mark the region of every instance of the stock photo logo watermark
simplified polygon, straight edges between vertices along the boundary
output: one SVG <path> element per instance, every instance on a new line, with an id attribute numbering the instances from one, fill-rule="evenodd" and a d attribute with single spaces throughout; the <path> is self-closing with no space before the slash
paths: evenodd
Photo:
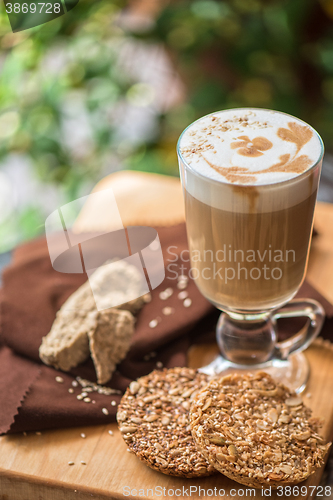
<path id="1" fill-rule="evenodd" d="M 165 269 L 162 251 L 158 233 L 154 228 L 145 226 L 130 226 L 124 227 L 112 189 L 106 189 L 81 198 L 62 206 L 50 214 L 46 220 L 45 225 L 46 238 L 52 266 L 55 270 L 61 273 L 86 273 L 88 278 L 97 309 L 102 310 L 118 306 L 126 302 L 139 298 L 157 287 L 165 279 Z M 87 215 L 92 206 L 99 208 L 99 212 L 104 214 L 104 225 L 107 229 L 92 233 L 86 232 L 78 232 L 72 225 L 75 215 L 79 213 L 83 205 Z M 127 282 L 131 277 L 131 283 Z"/>
<path id="2" fill-rule="evenodd" d="M 41 2 L 38 0 L 4 0 L 5 9 L 7 13 L 11 27 L 13 32 L 17 32 L 21 31 L 44 24 L 52 20 L 65 14 L 70 11 L 78 4 L 80 0 L 49 0 L 45 2 Z"/>
<path id="3" fill-rule="evenodd" d="M 183 250 L 178 257 L 176 245 L 167 247 L 167 263 L 166 268 L 170 275 L 170 279 L 177 279 L 177 277 L 185 272 L 187 263 L 191 262 L 191 267 L 188 274 L 191 279 L 199 279 L 207 281 L 218 280 L 226 284 L 231 281 L 236 280 L 251 280 L 255 281 L 260 280 L 280 280 L 283 276 L 283 270 L 286 263 L 296 263 L 296 255 L 295 250 L 289 249 L 273 249 L 271 243 L 264 251 L 249 249 L 234 249 L 229 245 L 225 244 L 215 252 L 209 248 L 202 251 L 198 249 L 192 250 L 190 259 L 190 252 L 187 250 Z"/>

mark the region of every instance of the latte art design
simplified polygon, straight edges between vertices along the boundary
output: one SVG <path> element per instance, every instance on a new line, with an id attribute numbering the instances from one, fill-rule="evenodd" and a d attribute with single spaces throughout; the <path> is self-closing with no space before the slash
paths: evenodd
<path id="1" fill-rule="evenodd" d="M 244 156 L 257 157 L 263 155 L 263 151 L 269 150 L 273 146 L 272 142 L 263 137 L 254 138 L 251 142 L 248 136 L 241 136 L 237 138 L 240 139 L 240 142 L 235 142 L 231 143 L 231 149 L 235 149 L 239 148 L 237 153 Z"/>
<path id="2" fill-rule="evenodd" d="M 280 155 L 279 162 L 264 170 L 257 172 L 253 172 L 254 174 L 268 172 L 290 172 L 299 174 L 307 170 L 311 163 L 311 159 L 306 155 L 297 156 L 298 152 L 313 136 L 313 132 L 306 126 L 301 126 L 294 122 L 288 122 L 288 129 L 284 128 L 279 128 L 277 134 L 282 140 L 295 143 L 297 147 L 296 154 L 291 159 L 290 154 Z M 237 153 L 244 156 L 257 157 L 263 155 L 266 150 L 271 149 L 273 145 L 271 141 L 263 137 L 254 138 L 251 142 L 247 136 L 240 136 L 241 142 L 231 143 L 231 149 L 239 148 Z M 255 182 L 257 177 L 246 175 L 243 179 L 243 183 Z M 240 169 L 237 173 L 239 182 L 241 181 L 243 172 L 247 173 L 249 170 Z M 233 183 L 237 180 L 234 174 L 231 178 L 227 173 L 226 177 Z"/>
<path id="3" fill-rule="evenodd" d="M 235 184 L 262 184 L 279 182 L 290 179 L 304 172 L 317 161 L 321 152 L 321 145 L 318 137 L 309 126 L 297 119 L 290 121 L 290 115 L 266 110 L 251 110 L 237 109 L 218 113 L 204 117 L 193 124 L 184 132 L 180 142 L 180 151 L 182 156 L 193 169 L 209 178 L 226 181 Z"/>

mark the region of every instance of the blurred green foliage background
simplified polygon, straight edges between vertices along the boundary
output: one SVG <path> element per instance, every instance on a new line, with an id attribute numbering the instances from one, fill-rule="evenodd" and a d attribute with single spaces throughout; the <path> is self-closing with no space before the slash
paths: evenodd
<path id="1" fill-rule="evenodd" d="M 189 123 L 203 114 L 225 108 L 248 106 L 276 109 L 298 116 L 313 125 L 323 137 L 327 150 L 333 150 L 333 0 L 181 0 L 165 1 L 81 0 L 77 7 L 64 16 L 38 27 L 12 34 L 3 3 L 0 19 L 0 252 L 10 248 L 19 242 L 43 232 L 45 218 L 57 204 L 65 203 L 87 193 L 100 178 L 115 170 L 126 168 L 178 175 L 175 147 L 178 136 Z M 182 84 L 183 95 L 168 106 L 153 106 L 156 88 L 141 80 L 133 70 L 133 52 L 125 62 L 127 43 L 144 47 L 162 46 Z M 128 103 L 132 109 L 146 107 L 153 114 L 152 125 L 134 139 L 119 132 L 119 119 L 125 111 Z M 141 20 L 147 14 L 148 23 L 127 23 L 137 8 L 139 3 Z M 20 179 L 20 161 L 24 167 Z"/>

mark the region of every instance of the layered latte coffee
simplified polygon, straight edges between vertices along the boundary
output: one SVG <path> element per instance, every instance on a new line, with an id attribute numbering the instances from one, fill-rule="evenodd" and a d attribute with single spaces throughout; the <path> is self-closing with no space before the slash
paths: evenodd
<path id="1" fill-rule="evenodd" d="M 277 112 L 255 109 L 236 109 L 211 114 L 195 122 L 185 130 L 179 141 L 178 147 L 181 175 L 185 193 L 186 219 L 191 261 L 191 273 L 202 293 L 220 309 L 245 313 L 265 311 L 278 307 L 293 297 L 305 275 L 322 154 L 322 143 L 317 133 L 308 125 L 292 116 Z"/>

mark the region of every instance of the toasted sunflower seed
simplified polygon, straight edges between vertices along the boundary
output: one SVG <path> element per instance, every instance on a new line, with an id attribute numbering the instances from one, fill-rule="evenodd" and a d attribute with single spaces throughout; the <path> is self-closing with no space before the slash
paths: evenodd
<path id="1" fill-rule="evenodd" d="M 166 426 L 167 425 L 170 423 L 170 418 L 166 416 L 165 416 L 163 417 L 162 417 L 161 421 L 162 425 Z"/>
<path id="2" fill-rule="evenodd" d="M 307 431 L 300 433 L 296 433 L 291 436 L 292 437 L 295 439 L 303 441 L 308 439 L 309 437 L 310 439 L 311 434 L 310 430 L 307 430 Z"/>
<path id="3" fill-rule="evenodd" d="M 140 384 L 136 381 L 134 381 L 130 383 L 129 388 L 130 392 L 134 395 L 135 394 L 139 391 L 140 387 Z"/>
<path id="4" fill-rule="evenodd" d="M 272 423 L 276 423 L 278 419 L 278 413 L 276 409 L 274 408 L 273 408 L 269 410 L 267 415 L 269 419 Z"/>
<path id="5" fill-rule="evenodd" d="M 145 420 L 148 422 L 150 422 L 150 423 L 155 421 L 158 420 L 159 416 L 155 414 L 155 415 L 153 414 L 148 416 L 147 416 Z"/>
<path id="6" fill-rule="evenodd" d="M 127 415 L 126 411 L 118 411 L 117 416 L 117 421 L 120 422 L 118 421 L 122 422 L 126 420 L 127 416 Z"/>
<path id="7" fill-rule="evenodd" d="M 133 433 L 137 431 L 137 427 L 135 426 L 121 426 L 119 429 L 122 434 L 129 433 Z"/>
<path id="8" fill-rule="evenodd" d="M 226 442 L 225 438 L 218 436 L 212 436 L 214 437 L 209 437 L 209 441 L 214 444 L 220 446 L 224 445 Z"/>
<path id="9" fill-rule="evenodd" d="M 279 470 L 287 474 L 291 474 L 292 472 L 292 467 L 288 465 L 281 465 L 280 467 L 279 465 Z"/>
<path id="10" fill-rule="evenodd" d="M 229 454 L 233 457 L 237 457 L 238 455 L 238 453 L 236 447 L 234 445 L 230 445 L 229 447 L 228 445 L 228 450 Z"/>
<path id="11" fill-rule="evenodd" d="M 285 404 L 290 407 L 293 407 L 301 405 L 303 403 L 301 398 L 299 397 L 290 397 L 285 400 Z"/>

